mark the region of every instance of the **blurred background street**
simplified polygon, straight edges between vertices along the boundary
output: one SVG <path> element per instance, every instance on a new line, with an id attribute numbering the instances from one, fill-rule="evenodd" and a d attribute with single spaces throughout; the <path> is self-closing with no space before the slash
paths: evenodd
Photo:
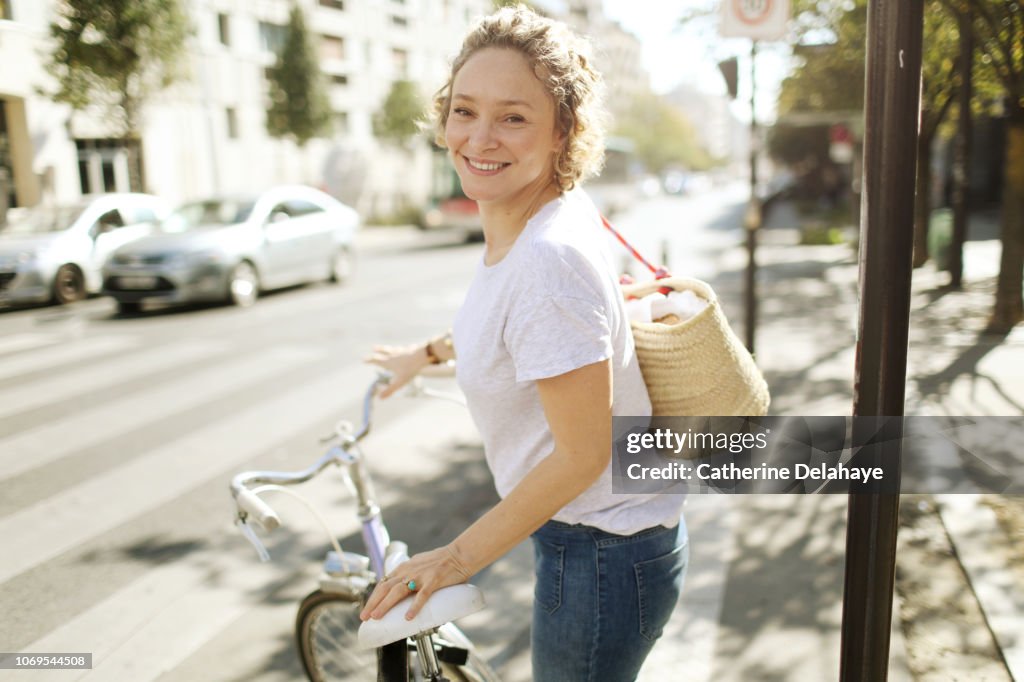
<path id="1" fill-rule="evenodd" d="M 303 680 L 293 635 L 296 605 L 316 584 L 327 538 L 302 507 L 285 497 L 275 501 L 286 527 L 265 537 L 273 562 L 262 564 L 237 530 L 227 482 L 242 469 L 301 469 L 318 457 L 337 419 L 358 419 L 363 392 L 375 373 L 361 361 L 376 343 L 419 343 L 449 326 L 482 252 L 479 216 L 442 149 L 417 125 L 468 26 L 504 0 L 131 0 L 128 13 L 120 0 L 0 0 L 0 621 L 0 652 L 92 652 L 93 671 L 0 671 L 0 680 Z M 771 415 L 850 415 L 854 403 L 864 197 L 869 177 L 899 188 L 912 219 L 885 222 L 882 238 L 914 235 L 905 411 L 909 415 L 1024 417 L 1024 50 L 1024 5 L 997 0 L 921 0 L 924 11 L 921 97 L 914 173 L 864 167 L 869 107 L 864 95 L 868 0 L 771 2 L 539 0 L 530 4 L 589 36 L 608 86 L 611 118 L 604 170 L 584 188 L 625 237 L 657 265 L 711 282 L 736 333 L 754 347 L 772 394 Z M 838 680 L 848 522 L 846 496 L 699 496 L 687 501 L 692 560 L 683 597 L 640 679 L 728 682 Z M 905 494 L 901 500 L 889 668 L 892 680 L 1024 680 L 1024 496 L 1013 494 Z M 466 409 L 447 402 L 398 395 L 383 404 L 366 448 L 392 533 L 418 552 L 448 541 L 497 500 Z M 525 543 L 475 578 L 490 606 L 460 623 L 505 680 L 528 681 L 532 553 Z M 331 473 L 305 487 L 346 547 L 358 546 L 352 501 L 340 477 Z M 608 234 L 601 234 L 621 271 L 649 277 Z M 737 12 L 768 27 L 760 36 L 725 28 Z M 882 302 L 867 302 L 866 320 L 882 320 Z M 1008 437 L 1004 455 L 1020 457 L 1021 445 Z"/>

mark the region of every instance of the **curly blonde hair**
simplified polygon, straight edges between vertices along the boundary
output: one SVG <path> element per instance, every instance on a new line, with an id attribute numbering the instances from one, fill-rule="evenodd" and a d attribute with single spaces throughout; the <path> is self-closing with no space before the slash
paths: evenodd
<path id="1" fill-rule="evenodd" d="M 604 160 L 604 128 L 607 115 L 603 106 L 603 80 L 593 66 L 588 42 L 570 31 L 565 24 L 539 15 L 523 5 L 513 7 L 505 7 L 479 21 L 464 40 L 461 50 L 453 61 L 447 83 L 435 94 L 431 119 L 436 143 L 445 148 L 445 131 L 451 104 L 451 89 L 456 75 L 472 55 L 485 48 L 503 48 L 516 50 L 524 56 L 554 101 L 556 125 L 566 140 L 554 162 L 554 180 L 562 191 L 569 191 L 579 182 L 599 172 Z"/>

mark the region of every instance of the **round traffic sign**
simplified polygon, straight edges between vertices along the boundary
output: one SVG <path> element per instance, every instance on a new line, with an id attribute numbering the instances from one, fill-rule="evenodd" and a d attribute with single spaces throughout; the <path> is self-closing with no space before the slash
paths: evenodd
<path id="1" fill-rule="evenodd" d="M 731 0 L 734 12 L 737 18 L 744 23 L 751 25 L 758 25 L 765 21 L 770 15 L 774 4 L 773 0 Z"/>

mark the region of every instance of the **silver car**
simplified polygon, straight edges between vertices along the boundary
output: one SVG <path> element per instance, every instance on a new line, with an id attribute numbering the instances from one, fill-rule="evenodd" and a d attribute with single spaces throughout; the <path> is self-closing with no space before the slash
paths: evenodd
<path id="1" fill-rule="evenodd" d="M 165 220 L 157 233 L 116 250 L 104 269 L 103 292 L 115 298 L 122 313 L 136 312 L 146 300 L 173 304 L 206 301 L 223 301 L 242 306 L 252 305 L 262 291 L 316 281 L 343 281 L 351 273 L 353 258 L 352 243 L 360 222 L 356 211 L 318 190 L 302 186 L 277 187 L 258 195 L 217 197 L 186 203 Z"/>
<path id="2" fill-rule="evenodd" d="M 40 205 L 13 215 L 11 221 L 0 230 L 0 303 L 28 303 L 54 301 L 62 304 L 78 300 L 101 289 L 101 268 L 107 257 L 118 247 L 149 234 L 155 229 L 155 225 L 169 213 L 169 207 L 163 200 L 151 195 L 131 193 L 85 195 L 78 203 L 62 206 Z"/>

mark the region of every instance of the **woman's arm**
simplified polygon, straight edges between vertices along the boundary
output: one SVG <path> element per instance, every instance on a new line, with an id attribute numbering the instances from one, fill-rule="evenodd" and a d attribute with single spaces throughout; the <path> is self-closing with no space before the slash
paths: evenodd
<path id="1" fill-rule="evenodd" d="M 422 369 L 432 364 L 439 364 L 456 359 L 449 331 L 422 344 L 405 346 L 374 346 L 371 355 L 364 360 L 387 370 L 393 375 L 390 383 L 379 395 L 383 398 L 388 397 L 415 377 Z"/>
<path id="2" fill-rule="evenodd" d="M 611 364 L 606 360 L 558 376 L 537 381 L 538 392 L 555 444 L 554 451 L 530 471 L 508 495 L 446 547 L 416 555 L 396 569 L 394 576 L 378 585 L 360 616 L 379 618 L 409 594 L 406 581 L 414 578 L 419 586 L 417 596 L 406 617 L 412 619 L 434 590 L 462 582 L 512 549 L 593 484 L 607 468 L 611 455 L 612 409 Z"/>

